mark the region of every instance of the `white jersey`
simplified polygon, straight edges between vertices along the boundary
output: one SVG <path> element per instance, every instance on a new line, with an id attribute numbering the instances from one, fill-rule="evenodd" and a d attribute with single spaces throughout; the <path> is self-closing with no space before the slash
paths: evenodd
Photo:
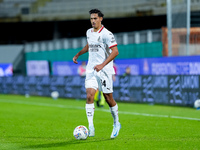
<path id="1" fill-rule="evenodd" d="M 89 51 L 89 58 L 88 63 L 86 69 L 86 73 L 90 73 L 94 72 L 94 67 L 97 65 L 101 64 L 105 61 L 112 51 L 110 48 L 116 46 L 117 46 L 117 44 L 113 34 L 109 31 L 103 26 L 98 30 L 100 31 L 94 32 L 93 29 L 94 28 L 88 29 L 86 34 L 87 36 L 87 40 L 89 48 L 88 53 Z M 103 69 L 107 74 L 115 74 L 115 72 L 113 66 L 113 61 L 112 61 L 108 63 Z"/>

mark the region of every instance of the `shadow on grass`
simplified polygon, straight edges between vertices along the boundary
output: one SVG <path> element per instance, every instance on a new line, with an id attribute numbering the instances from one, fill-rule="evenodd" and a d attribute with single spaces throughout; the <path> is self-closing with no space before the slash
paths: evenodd
<path id="1" fill-rule="evenodd" d="M 36 148 L 34 149 L 39 148 L 47 148 L 60 147 L 69 145 L 78 144 L 90 143 L 97 142 L 108 141 L 113 139 L 107 138 L 109 139 L 99 138 L 97 139 L 77 140 L 73 139 L 75 140 L 71 140 L 64 142 L 56 142 L 41 144 L 31 145 L 23 147 L 21 148 L 24 149 L 29 149 Z"/>

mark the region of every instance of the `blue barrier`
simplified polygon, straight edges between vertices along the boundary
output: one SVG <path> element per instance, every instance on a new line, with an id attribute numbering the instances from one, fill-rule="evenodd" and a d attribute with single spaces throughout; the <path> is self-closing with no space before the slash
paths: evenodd
<path id="1" fill-rule="evenodd" d="M 113 84 L 114 89 L 113 96 L 115 100 L 120 101 L 130 102 L 158 104 L 169 105 L 193 106 L 195 100 L 200 98 L 200 75 L 170 75 L 168 76 L 164 75 L 160 76 L 148 75 L 143 76 L 116 76 L 116 80 Z M 33 95 L 44 96 L 50 96 L 52 91 L 58 91 L 60 96 L 61 97 L 65 98 L 86 99 L 86 91 L 84 83 L 86 77 L 76 76 L 14 76 L 12 77 L 0 77 L 0 93 L 7 94 Z"/>

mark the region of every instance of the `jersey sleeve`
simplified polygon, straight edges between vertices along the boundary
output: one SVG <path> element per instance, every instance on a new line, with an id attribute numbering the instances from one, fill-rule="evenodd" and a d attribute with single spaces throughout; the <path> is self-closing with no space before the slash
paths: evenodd
<path id="1" fill-rule="evenodd" d="M 86 38 L 88 44 L 89 34 L 90 30 L 89 28 L 86 32 Z"/>
<path id="2" fill-rule="evenodd" d="M 86 32 L 86 38 L 88 36 L 89 30 L 89 28 Z"/>
<path id="3" fill-rule="evenodd" d="M 117 44 L 117 43 L 113 34 L 114 33 L 109 32 L 105 35 L 105 39 L 106 43 L 107 44 L 109 48 L 111 48 L 118 45 Z"/>

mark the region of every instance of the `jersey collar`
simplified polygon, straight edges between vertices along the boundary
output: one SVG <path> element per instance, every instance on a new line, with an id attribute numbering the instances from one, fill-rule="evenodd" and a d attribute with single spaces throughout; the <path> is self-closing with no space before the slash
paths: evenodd
<path id="1" fill-rule="evenodd" d="M 104 26 L 102 24 L 102 27 L 96 32 L 99 33 L 103 30 Z M 93 28 L 91 31 L 92 32 L 94 32 Z"/>
<path id="2" fill-rule="evenodd" d="M 98 30 L 98 34 L 99 33 L 103 30 L 104 26 L 102 24 L 102 27 Z"/>

